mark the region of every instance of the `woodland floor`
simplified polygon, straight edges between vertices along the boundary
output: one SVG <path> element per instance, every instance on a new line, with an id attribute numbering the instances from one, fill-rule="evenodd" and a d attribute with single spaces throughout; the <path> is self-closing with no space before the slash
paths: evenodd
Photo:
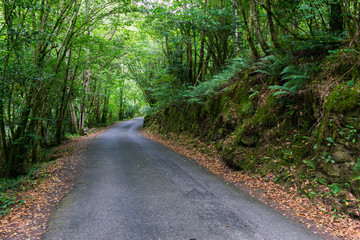
<path id="1" fill-rule="evenodd" d="M 311 200 L 300 195 L 297 190 L 296 185 L 292 187 L 286 188 L 274 182 L 275 175 L 271 174 L 263 177 L 242 171 L 237 171 L 227 166 L 216 153 L 215 147 L 211 145 L 207 145 L 198 140 L 191 140 L 185 135 L 179 134 L 175 135 L 171 134 L 165 135 L 154 134 L 146 129 L 143 134 L 148 138 L 157 141 L 181 154 L 185 155 L 195 161 L 200 165 L 215 174 L 268 205 L 275 209 L 282 215 L 299 223 L 313 232 L 325 239 L 360 239 L 360 221 L 347 217 L 335 217 L 331 210 L 331 206 L 326 206 L 319 200 Z M 194 141 L 196 141 L 196 147 L 194 147 Z"/>
<path id="2" fill-rule="evenodd" d="M 24 199 L 24 203 L 16 205 L 7 215 L 0 220 L 0 239 L 5 240 L 32 239 L 30 240 L 40 239 L 40 237 L 46 230 L 46 225 L 52 213 L 63 198 L 73 187 L 77 176 L 82 167 L 82 154 L 88 144 L 92 140 L 97 136 L 105 131 L 108 127 L 103 129 L 82 137 L 71 140 L 56 148 L 52 157 L 57 160 L 46 163 L 42 166 L 41 171 L 35 174 L 43 177 L 38 179 L 29 190 L 21 192 L 19 198 Z"/>

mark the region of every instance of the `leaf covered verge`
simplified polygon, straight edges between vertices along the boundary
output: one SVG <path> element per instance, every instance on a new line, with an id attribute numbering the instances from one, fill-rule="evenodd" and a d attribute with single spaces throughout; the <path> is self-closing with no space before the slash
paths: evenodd
<path id="1" fill-rule="evenodd" d="M 52 150 L 51 161 L 37 165 L 26 175 L 13 180 L 5 179 L 1 179 L 1 193 L 11 204 L 6 205 L 2 203 L 2 215 L 0 219 L 0 239 L 41 239 L 41 235 L 46 231 L 46 225 L 51 213 L 56 207 L 61 200 L 72 187 L 75 179 L 82 167 L 82 154 L 87 144 L 99 134 L 106 130 L 108 127 L 91 131 L 88 135 L 80 137 L 75 137 Z"/>

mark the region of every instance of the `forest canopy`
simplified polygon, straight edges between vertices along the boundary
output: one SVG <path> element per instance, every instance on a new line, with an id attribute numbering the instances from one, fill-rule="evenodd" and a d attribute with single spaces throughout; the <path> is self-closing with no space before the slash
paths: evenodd
<path id="1" fill-rule="evenodd" d="M 211 95 L 230 81 L 234 75 L 241 74 L 245 68 L 271 76 L 272 88 L 278 95 L 296 94 L 318 69 L 317 61 L 345 46 L 348 52 L 358 53 L 359 41 L 360 5 L 359 1 L 343 0 L 292 1 L 282 0 L 184 0 L 180 1 L 82 0 L 2 0 L 0 4 L 0 109 L 0 177 L 10 177 L 25 173 L 31 165 L 44 159 L 41 151 L 62 142 L 67 134 L 84 134 L 87 128 L 140 115 L 188 100 L 194 102 L 202 102 L 205 96 Z"/>

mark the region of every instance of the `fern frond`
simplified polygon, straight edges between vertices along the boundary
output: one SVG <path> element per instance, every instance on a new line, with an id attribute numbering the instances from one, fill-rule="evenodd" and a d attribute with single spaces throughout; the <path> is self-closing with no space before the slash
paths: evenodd
<path id="1" fill-rule="evenodd" d="M 274 90 L 281 90 L 288 91 L 289 89 L 289 88 L 285 86 L 273 85 L 275 86 L 270 86 L 269 89 Z"/>
<path id="2" fill-rule="evenodd" d="M 276 92 L 272 95 L 275 96 L 276 96 L 288 94 L 288 92 L 286 91 L 280 91 Z"/>
<path id="3" fill-rule="evenodd" d="M 254 73 L 261 73 L 271 76 L 273 75 L 271 72 L 261 69 L 254 71 Z"/>
<path id="4" fill-rule="evenodd" d="M 308 77 L 310 76 L 302 75 L 287 75 L 289 76 L 285 76 L 281 79 L 283 80 L 287 80 L 296 82 L 297 81 L 304 81 L 310 78 Z"/>
<path id="5" fill-rule="evenodd" d="M 271 54 L 273 55 L 269 55 L 264 57 L 259 60 L 262 62 L 267 62 L 265 61 L 270 62 L 275 62 L 277 59 L 278 58 L 277 55 Z"/>
<path id="6" fill-rule="evenodd" d="M 290 65 L 290 66 L 285 67 L 281 73 L 281 75 L 298 75 L 300 72 L 297 66 Z"/>

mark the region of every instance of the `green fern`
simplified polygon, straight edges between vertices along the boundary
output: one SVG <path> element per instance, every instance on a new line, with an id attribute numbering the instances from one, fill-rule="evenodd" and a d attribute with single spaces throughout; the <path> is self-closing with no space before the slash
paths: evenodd
<path id="1" fill-rule="evenodd" d="M 273 90 L 281 90 L 274 93 L 274 96 L 287 94 L 291 94 L 292 95 L 296 93 L 300 90 L 310 77 L 309 78 L 308 72 L 309 72 L 307 67 L 297 66 L 292 66 L 286 66 L 281 73 L 282 77 L 282 81 L 286 81 L 285 82 L 282 86 L 276 85 L 268 87 Z"/>
<path id="2" fill-rule="evenodd" d="M 189 87 L 189 98 L 185 98 L 191 102 L 196 103 L 201 103 L 205 97 L 211 96 L 217 93 L 217 90 L 223 86 L 225 86 L 234 75 L 240 72 L 244 69 L 249 68 L 251 64 L 251 59 L 244 57 L 241 57 L 230 60 L 228 65 L 222 71 L 216 75 L 212 76 L 209 80 L 203 82 L 199 82 L 198 85 Z"/>
<path id="3" fill-rule="evenodd" d="M 257 69 L 254 73 L 260 73 L 271 76 L 272 77 L 277 77 L 281 74 L 282 70 L 286 67 L 291 60 L 291 59 L 290 55 L 285 55 L 279 52 L 273 50 L 273 54 L 267 56 L 260 59 L 260 61 L 255 65 Z"/>

